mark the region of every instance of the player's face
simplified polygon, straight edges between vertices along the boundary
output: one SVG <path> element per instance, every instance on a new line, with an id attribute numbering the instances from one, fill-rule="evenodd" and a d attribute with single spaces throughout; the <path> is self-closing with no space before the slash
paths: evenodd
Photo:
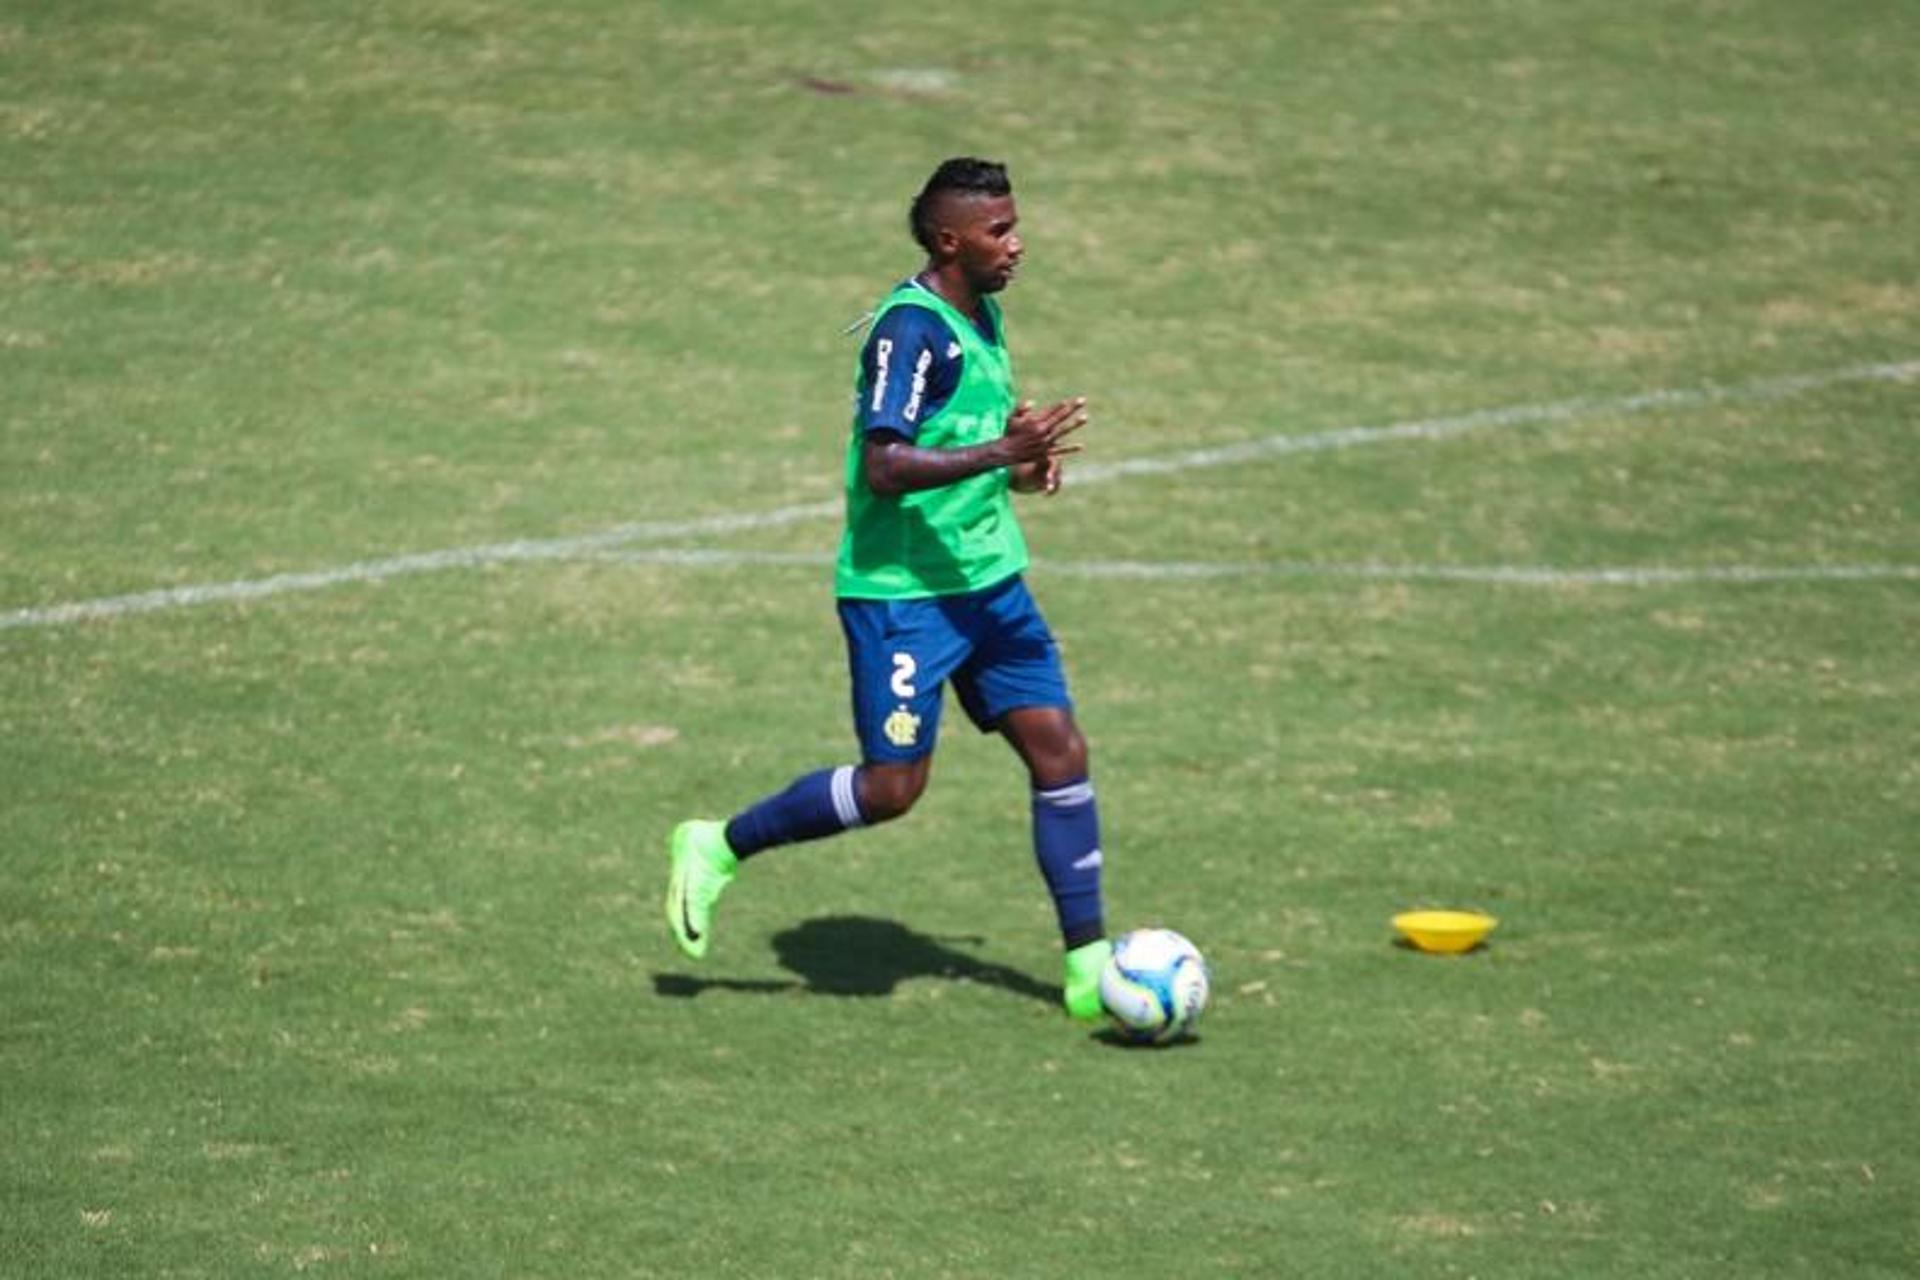
<path id="1" fill-rule="evenodd" d="M 1014 199 L 1010 196 L 974 196 L 952 202 L 946 230 L 951 239 L 953 259 L 977 294 L 991 294 L 1004 289 L 1014 277 L 1024 249 L 1017 231 L 1018 217 Z"/>

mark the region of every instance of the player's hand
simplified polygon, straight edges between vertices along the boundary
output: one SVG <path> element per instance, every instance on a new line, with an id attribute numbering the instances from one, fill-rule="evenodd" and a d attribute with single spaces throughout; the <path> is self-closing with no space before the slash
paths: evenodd
<path id="1" fill-rule="evenodd" d="M 1009 418 L 1006 435 L 1013 438 L 1010 446 L 1025 457 L 1011 465 L 1011 484 L 1019 492 L 1039 492 L 1049 497 L 1058 492 L 1063 480 L 1063 456 L 1081 450 L 1081 444 L 1065 442 L 1064 438 L 1087 424 L 1086 397 L 1074 397 L 1037 410 L 1030 402 L 1023 402 Z"/>
<path id="2" fill-rule="evenodd" d="M 1063 467 L 1062 460 L 1056 457 L 1017 464 L 1009 469 L 1011 489 L 1020 493 L 1040 493 L 1049 497 L 1061 488 Z"/>
<path id="3" fill-rule="evenodd" d="M 1057 455 L 1047 460 L 1045 472 L 1042 481 L 1041 491 L 1044 496 L 1051 497 L 1059 491 L 1063 481 L 1063 463 Z"/>
<path id="4" fill-rule="evenodd" d="M 1085 397 L 1075 397 L 1056 402 L 1043 408 L 1036 408 L 1032 402 L 1022 402 L 1008 420 L 1004 440 L 1011 452 L 1013 461 L 1028 462 L 1052 458 L 1079 451 L 1080 445 L 1065 443 L 1065 438 L 1086 424 Z"/>
<path id="5" fill-rule="evenodd" d="M 1081 445 L 1067 442 L 1067 437 L 1087 424 L 1086 397 L 1072 397 L 1038 409 L 1030 402 L 1022 402 L 1009 417 L 1001 443 L 1010 465 L 1056 461 L 1063 456 L 1080 451 Z M 1052 488 L 1058 488 L 1058 475 L 1051 469 L 1045 478 L 1052 478 Z"/>

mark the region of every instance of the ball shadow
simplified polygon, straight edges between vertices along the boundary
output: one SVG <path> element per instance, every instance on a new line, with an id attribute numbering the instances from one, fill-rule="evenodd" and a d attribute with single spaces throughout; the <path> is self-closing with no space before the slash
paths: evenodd
<path id="1" fill-rule="evenodd" d="M 1106 1027 L 1092 1033 L 1088 1038 L 1105 1047 L 1140 1052 L 1161 1053 L 1196 1047 L 1201 1043 L 1201 1037 L 1197 1032 L 1163 1043 L 1145 1042 L 1131 1039 L 1113 1027 Z"/>
<path id="2" fill-rule="evenodd" d="M 709 990 L 767 994 L 796 992 L 843 997 L 880 997 L 890 995 L 905 981 L 927 978 L 972 982 L 1057 1005 L 1062 997 L 1061 987 L 1040 982 L 1020 970 L 980 959 L 948 943 L 979 944 L 983 938 L 938 938 L 915 931 L 895 921 L 856 916 L 834 916 L 810 920 L 776 934 L 771 940 L 776 958 L 798 981 L 704 978 L 678 973 L 656 973 L 654 979 L 656 994 L 674 998 L 695 998 Z"/>

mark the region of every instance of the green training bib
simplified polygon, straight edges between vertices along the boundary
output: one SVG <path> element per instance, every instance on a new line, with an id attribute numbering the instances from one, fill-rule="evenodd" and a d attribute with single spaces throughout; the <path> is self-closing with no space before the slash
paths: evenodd
<path id="1" fill-rule="evenodd" d="M 863 440 L 858 399 L 846 459 L 846 524 L 836 565 L 836 595 L 849 598 L 908 599 L 965 593 L 988 587 L 1026 569 L 1029 559 L 1025 539 L 1012 509 L 1008 473 L 1003 467 L 947 486 L 890 497 L 875 494 L 865 481 L 861 460 Z M 1017 400 L 999 307 L 992 298 L 982 299 L 998 341 L 988 342 L 969 318 L 931 290 L 908 283 L 888 295 L 874 315 L 874 323 L 897 306 L 917 304 L 941 316 L 962 354 L 961 380 L 950 400 L 921 424 L 915 445 L 926 448 L 953 448 L 981 444 L 1000 437 Z M 856 395 L 863 398 L 870 392 L 863 377 L 856 374 Z"/>

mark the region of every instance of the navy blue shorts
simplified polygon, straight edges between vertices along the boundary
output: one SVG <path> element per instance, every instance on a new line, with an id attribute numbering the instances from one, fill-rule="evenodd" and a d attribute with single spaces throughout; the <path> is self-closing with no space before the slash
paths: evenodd
<path id="1" fill-rule="evenodd" d="M 1071 707 L 1056 643 L 1022 579 L 1016 576 L 974 593 L 913 600 L 839 599 L 838 610 L 847 642 L 855 727 L 865 762 L 896 763 L 922 758 L 933 750 L 939 729 L 943 686 L 950 681 L 964 710 L 982 731 L 992 731 L 1007 712 L 1024 707 Z"/>

